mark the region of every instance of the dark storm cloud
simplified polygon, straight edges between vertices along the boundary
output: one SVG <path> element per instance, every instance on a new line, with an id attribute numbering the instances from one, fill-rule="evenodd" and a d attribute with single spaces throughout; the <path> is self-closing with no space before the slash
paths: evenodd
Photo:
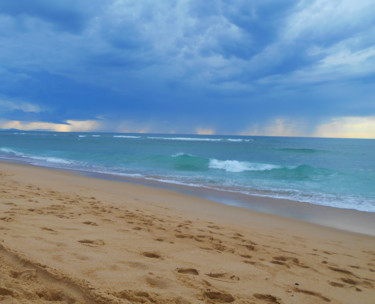
<path id="1" fill-rule="evenodd" d="M 87 12 L 92 4 L 94 6 L 96 1 L 83 3 L 82 1 L 73 1 L 69 0 L 65 1 L 59 1 L 37 0 L 30 1 L 26 0 L 18 0 L 16 1 L 0 1 L 0 10 L 1 14 L 8 15 L 18 18 L 27 17 L 37 18 L 52 24 L 56 27 L 56 30 L 62 30 L 77 33 L 83 30 L 86 24 L 88 17 Z"/>
<path id="2" fill-rule="evenodd" d="M 23 102 L 39 106 L 43 111 L 32 113 L 3 104 L 0 119 L 59 122 L 69 119 L 85 120 L 100 119 L 104 128 L 115 130 L 121 125 L 134 123 L 134 130 L 147 126 L 154 132 L 194 132 L 197 127 L 207 127 L 222 133 L 236 133 L 245 131 L 255 124 L 259 125 L 280 118 L 305 120 L 307 135 L 320 122 L 335 116 L 364 116 L 375 115 L 374 94 L 372 88 L 375 72 L 375 4 L 369 0 L 356 3 L 349 1 L 223 1 L 99 1 L 79 0 L 73 1 L 21 0 L 16 2 L 4 0 L 0 4 L 0 98 L 15 103 Z"/>

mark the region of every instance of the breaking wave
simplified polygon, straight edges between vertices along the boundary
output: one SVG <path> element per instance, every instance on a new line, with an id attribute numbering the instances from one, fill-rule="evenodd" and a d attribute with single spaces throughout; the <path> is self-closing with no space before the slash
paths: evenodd
<path id="1" fill-rule="evenodd" d="M 72 164 L 73 162 L 69 160 L 56 157 L 48 156 L 38 156 L 20 152 L 12 149 L 3 147 L 4 148 L 0 148 L 0 151 L 4 153 L 9 156 L 14 156 L 27 160 L 33 160 L 50 163 L 61 164 L 66 164 L 64 165 Z"/>
<path id="2" fill-rule="evenodd" d="M 282 168 L 281 166 L 269 164 L 260 163 L 256 163 L 246 162 L 234 160 L 224 160 L 210 159 L 209 164 L 209 168 L 214 169 L 219 169 L 224 170 L 228 172 L 234 172 L 234 173 L 246 171 L 267 171 L 275 169 L 279 169 Z"/>

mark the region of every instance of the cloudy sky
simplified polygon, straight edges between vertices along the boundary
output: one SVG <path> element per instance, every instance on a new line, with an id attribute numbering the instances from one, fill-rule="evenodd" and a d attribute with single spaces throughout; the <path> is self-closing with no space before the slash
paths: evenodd
<path id="1" fill-rule="evenodd" d="M 0 128 L 39 129 L 62 131 L 92 131 L 222 134 L 353 137 L 375 137 L 375 0 L 292 1 L 242 0 L 179 1 L 131 0 L 1 0 L 0 5 Z"/>

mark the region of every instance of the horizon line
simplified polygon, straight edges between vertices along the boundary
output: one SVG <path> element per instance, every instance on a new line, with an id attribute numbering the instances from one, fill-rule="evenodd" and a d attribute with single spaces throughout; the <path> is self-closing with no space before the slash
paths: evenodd
<path id="1" fill-rule="evenodd" d="M 34 132 L 49 133 L 76 134 L 87 133 L 91 133 L 96 134 L 94 133 L 107 134 L 127 134 L 131 135 L 135 134 L 140 135 L 161 135 L 180 136 L 178 135 L 187 136 L 193 136 L 202 137 L 207 136 L 211 137 L 224 136 L 249 137 L 268 137 L 289 138 L 298 138 L 335 139 L 350 139 L 371 140 L 375 140 L 375 138 L 351 137 L 329 137 L 307 136 L 309 135 L 304 136 L 282 135 L 256 135 L 246 134 L 248 135 L 240 134 L 208 134 L 186 133 L 173 133 L 143 132 L 122 132 L 100 131 L 59 131 L 40 129 L 42 130 L 31 130 L 9 129 L 0 129 L 0 132 L 13 132 L 30 133 Z"/>

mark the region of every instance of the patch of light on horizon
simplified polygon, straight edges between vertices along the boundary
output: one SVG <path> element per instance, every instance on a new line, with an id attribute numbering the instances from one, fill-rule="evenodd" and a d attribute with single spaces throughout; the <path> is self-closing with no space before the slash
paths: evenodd
<path id="1" fill-rule="evenodd" d="M 294 120 L 285 118 L 278 118 L 269 122 L 264 125 L 260 125 L 258 124 L 250 126 L 246 131 L 240 133 L 240 135 L 261 136 L 275 136 L 296 137 L 302 137 L 307 135 L 299 130 L 301 130 L 300 123 Z"/>
<path id="2" fill-rule="evenodd" d="M 361 117 L 351 117 L 335 117 L 330 119 L 326 122 L 318 125 L 312 130 L 303 120 L 290 119 L 286 118 L 281 118 L 275 119 L 263 125 L 256 124 L 251 126 L 245 131 L 240 133 L 240 135 L 261 136 L 274 136 L 297 137 L 316 137 L 339 138 L 354 138 L 375 139 L 375 116 Z"/>
<path id="3" fill-rule="evenodd" d="M 7 121 L 0 124 L 0 128 L 5 129 L 16 129 L 25 131 L 38 130 L 45 130 L 59 132 L 86 132 L 93 131 L 98 129 L 100 125 L 97 121 L 93 120 L 78 121 L 76 120 L 65 120 L 66 124 L 53 123 L 45 122 L 23 122 L 14 120 L 12 121 Z"/>
<path id="4" fill-rule="evenodd" d="M 358 138 L 375 139 L 375 116 L 371 116 L 367 117 L 342 117 L 332 118 L 329 122 L 319 125 L 313 135 L 315 137 L 321 137 L 344 138 Z"/>
<path id="5" fill-rule="evenodd" d="M 211 128 L 202 128 L 198 127 L 196 130 L 196 134 L 199 135 L 213 135 L 215 134 L 215 130 Z"/>

